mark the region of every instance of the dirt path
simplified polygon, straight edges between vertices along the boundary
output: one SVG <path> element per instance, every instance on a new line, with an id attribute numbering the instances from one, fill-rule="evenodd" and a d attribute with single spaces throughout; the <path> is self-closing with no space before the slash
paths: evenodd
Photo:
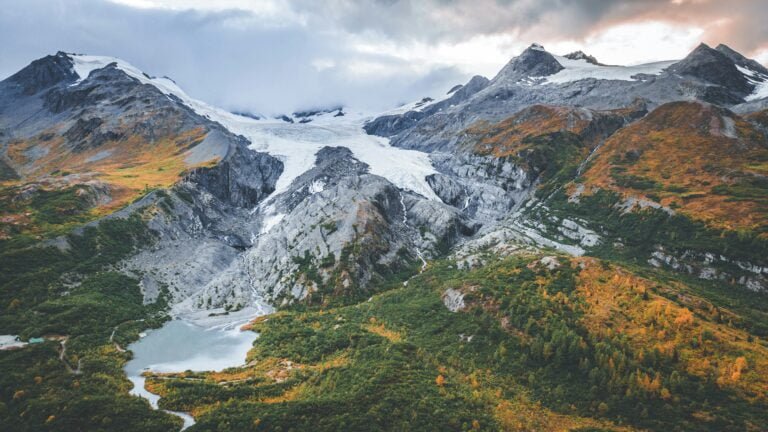
<path id="1" fill-rule="evenodd" d="M 114 337 L 118 328 L 122 325 L 133 322 L 141 322 L 145 321 L 144 319 L 141 319 L 137 320 L 130 320 L 122 322 L 114 326 L 113 330 L 109 338 L 109 342 L 113 344 L 117 351 L 123 353 L 127 351 L 116 342 L 114 342 Z"/>
<path id="2" fill-rule="evenodd" d="M 64 337 L 60 342 L 61 352 L 60 350 L 59 360 L 64 364 L 66 368 L 71 374 L 78 375 L 82 374 L 82 359 L 79 358 L 77 368 L 73 368 L 69 362 L 66 358 L 66 344 L 68 340 L 68 337 Z"/>

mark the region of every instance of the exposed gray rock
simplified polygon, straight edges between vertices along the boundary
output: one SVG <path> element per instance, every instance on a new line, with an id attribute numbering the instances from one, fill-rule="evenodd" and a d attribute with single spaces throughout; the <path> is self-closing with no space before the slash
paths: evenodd
<path id="1" fill-rule="evenodd" d="M 508 158 L 498 158 L 487 156 L 479 156 L 466 153 L 457 154 L 433 153 L 431 159 L 439 174 L 430 175 L 427 179 L 434 192 L 446 203 L 458 208 L 467 215 L 481 221 L 492 221 L 504 217 L 529 196 L 534 182 L 528 173 Z"/>
<path id="2" fill-rule="evenodd" d="M 655 267 L 671 269 L 678 272 L 687 273 L 702 279 L 711 280 L 734 281 L 752 291 L 759 292 L 768 292 L 768 267 L 731 259 L 727 257 L 708 253 L 699 253 L 692 251 L 673 251 L 657 246 L 646 262 Z"/>
<path id="3" fill-rule="evenodd" d="M 425 110 L 416 114 L 407 113 L 373 120 L 366 129 L 369 133 L 391 137 L 393 145 L 427 151 L 453 151 L 463 130 L 479 121 L 497 122 L 531 105 L 542 104 L 565 106 L 581 106 L 596 110 L 606 110 L 630 106 L 638 99 L 645 100 L 649 109 L 670 101 L 695 99 L 728 106 L 736 106 L 745 103 L 744 98 L 754 89 L 754 85 L 735 66 L 754 67 L 749 60 L 724 48 L 716 50 L 703 45 L 694 50 L 689 56 L 657 75 L 636 76 L 630 81 L 588 78 L 561 83 L 546 83 L 540 78 L 551 75 L 562 69 L 556 58 L 535 44 L 509 62 L 489 84 L 459 104 L 445 105 L 439 110 Z M 742 109 L 756 109 L 754 104 L 744 105 Z"/>
<path id="4" fill-rule="evenodd" d="M 70 83 L 75 81 L 78 77 L 74 72 L 72 59 L 61 51 L 54 55 L 50 55 L 34 61 L 29 65 L 7 79 L 8 83 L 18 87 L 24 95 L 33 95 L 44 89 L 59 83 Z"/>
<path id="5" fill-rule="evenodd" d="M 221 162 L 212 167 L 196 168 L 188 176 L 189 181 L 197 184 L 219 199 L 239 207 L 252 207 L 274 191 L 274 186 L 283 169 L 283 163 L 266 153 L 258 153 L 248 149 L 244 141 L 239 144 L 231 146 Z M 258 171 L 252 168 L 259 167 Z"/>
<path id="6" fill-rule="evenodd" d="M 442 298 L 444 304 L 449 311 L 454 312 L 458 312 L 462 310 L 466 307 L 464 300 L 464 294 L 459 291 L 452 288 L 448 288 L 443 294 Z"/>
<path id="7" fill-rule="evenodd" d="M 605 65 L 597 61 L 595 57 L 587 54 L 580 50 L 573 52 L 565 55 L 564 57 L 573 60 L 583 60 L 591 64 L 598 65 Z"/>
<path id="8" fill-rule="evenodd" d="M 504 82 L 517 82 L 524 78 L 535 77 L 543 77 L 555 74 L 564 68 L 550 53 L 549 53 L 539 44 L 534 43 L 520 54 L 505 65 L 493 80 L 493 83 Z"/>

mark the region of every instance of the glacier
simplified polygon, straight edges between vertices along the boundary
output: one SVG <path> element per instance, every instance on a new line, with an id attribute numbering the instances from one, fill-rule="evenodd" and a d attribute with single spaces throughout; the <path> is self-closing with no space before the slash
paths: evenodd
<path id="1" fill-rule="evenodd" d="M 220 108 L 214 107 L 189 96 L 172 80 L 166 77 L 150 77 L 134 66 L 118 58 L 110 57 L 72 54 L 73 70 L 81 78 L 72 85 L 77 85 L 88 77 L 93 70 L 104 68 L 112 64 L 143 84 L 152 85 L 168 96 L 177 98 L 197 113 L 219 123 L 233 133 L 243 136 L 251 142 L 251 148 L 278 157 L 284 164 L 284 171 L 278 181 L 273 196 L 285 192 L 296 178 L 314 167 L 317 151 L 326 146 L 340 146 L 349 148 L 358 160 L 369 165 L 371 173 L 385 178 L 401 189 L 409 190 L 432 200 L 441 201 L 426 181 L 426 177 L 437 172 L 430 161 L 428 154 L 423 152 L 398 148 L 390 145 L 387 138 L 369 135 L 363 129 L 364 123 L 379 114 L 350 110 L 342 116 L 327 113 L 314 117 L 312 123 L 289 123 L 279 119 L 257 119 L 235 114 Z"/>

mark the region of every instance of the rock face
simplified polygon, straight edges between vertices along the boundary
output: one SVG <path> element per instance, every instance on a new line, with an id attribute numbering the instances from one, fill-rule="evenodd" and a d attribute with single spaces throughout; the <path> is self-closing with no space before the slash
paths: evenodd
<path id="1" fill-rule="evenodd" d="M 554 56 L 545 50 L 544 47 L 538 44 L 533 44 L 518 56 L 514 58 L 507 63 L 493 80 L 494 83 L 499 82 L 517 82 L 524 78 L 533 77 L 545 77 L 557 73 L 565 68 L 556 60 Z"/>
<path id="2" fill-rule="evenodd" d="M 580 50 L 573 52 L 568 54 L 563 57 L 573 60 L 583 60 L 590 64 L 597 65 L 604 65 L 599 62 L 595 57 L 587 54 Z"/>
<path id="3" fill-rule="evenodd" d="M 246 252 L 244 260 L 252 285 L 267 287 L 271 298 L 288 300 L 310 296 L 312 301 L 321 301 L 324 295 L 351 293 L 367 289 L 372 279 L 385 277 L 399 268 L 404 268 L 426 257 L 437 255 L 438 244 L 454 244 L 460 237 L 473 234 L 473 228 L 459 211 L 446 205 L 426 200 L 414 194 L 399 190 L 382 177 L 369 174 L 367 165 L 355 160 L 348 149 L 327 147 L 318 152 L 316 166 L 295 180 L 289 191 L 265 203 L 265 219 L 261 232 L 255 240 L 254 247 Z"/>
<path id="4" fill-rule="evenodd" d="M 486 222 L 496 220 L 507 214 L 529 197 L 536 179 L 510 159 L 481 156 L 469 154 L 452 155 L 443 153 L 432 153 L 432 162 L 440 173 L 428 177 L 429 184 L 443 201 L 459 209 L 467 215 L 477 220 Z"/>
<path id="5" fill-rule="evenodd" d="M 238 279 L 248 277 L 241 266 L 243 252 L 250 248 L 262 222 L 251 210 L 275 190 L 275 184 L 283 169 L 283 163 L 269 155 L 250 151 L 242 140 L 237 140 L 220 162 L 213 166 L 193 170 L 170 190 L 153 192 L 110 217 L 126 217 L 137 212 L 142 214 L 155 238 L 153 245 L 118 265 L 122 271 L 141 279 L 146 301 L 151 301 L 159 286 L 167 288 L 176 313 L 187 313 L 206 308 L 245 306 L 267 307 L 261 295 L 254 295 L 252 286 L 244 282 L 227 287 L 227 291 L 217 292 L 220 281 L 226 278 Z M 214 287 L 208 297 L 202 295 L 209 287 Z"/>
<path id="6" fill-rule="evenodd" d="M 74 82 L 78 77 L 73 68 L 73 63 L 70 57 L 61 51 L 56 54 L 47 56 L 34 61 L 31 64 L 10 77 L 5 81 L 9 85 L 18 88 L 22 94 L 29 96 L 37 93 L 56 84 Z"/>
<path id="7" fill-rule="evenodd" d="M 219 164 L 210 168 L 196 168 L 187 177 L 187 181 L 195 184 L 220 200 L 238 207 L 250 208 L 255 206 L 274 191 L 275 184 L 283 169 L 283 165 L 280 161 L 265 153 L 258 153 L 248 149 L 245 142 L 240 142 L 238 146 L 232 146 Z"/>
<path id="8" fill-rule="evenodd" d="M 734 61 L 732 52 L 727 55 L 702 43 L 684 59 L 669 68 L 669 72 L 698 79 L 704 82 L 720 86 L 723 91 L 723 100 L 715 102 L 734 103 L 741 102 L 737 96 L 744 97 L 750 93 L 754 88 L 743 74 L 739 72 Z M 733 95 L 726 94 L 731 91 Z"/>

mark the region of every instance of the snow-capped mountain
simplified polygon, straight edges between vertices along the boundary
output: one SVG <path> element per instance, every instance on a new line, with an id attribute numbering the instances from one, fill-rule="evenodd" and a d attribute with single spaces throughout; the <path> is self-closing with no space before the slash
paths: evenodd
<path id="1" fill-rule="evenodd" d="M 190 97 L 170 78 L 156 78 L 117 58 L 60 53 L 41 58 L 0 83 L 0 361 L 10 372 L 1 375 L 0 430 L 177 430 L 183 423 L 198 430 L 306 430 L 371 429 L 422 430 L 587 430 L 755 430 L 765 421 L 765 296 L 768 291 L 768 105 L 766 68 L 726 47 L 699 46 L 682 60 L 631 66 L 610 66 L 581 51 L 559 57 L 536 43 L 508 62 L 492 80 L 477 75 L 463 85 L 374 115 L 346 107 L 329 107 L 270 117 L 255 113 L 235 114 Z M 125 368 L 137 394 L 153 399 L 153 407 L 131 396 L 122 370 L 143 333 L 173 317 L 181 319 L 143 339 L 152 352 L 174 352 L 170 363 L 148 356 Z M 236 366 L 252 342 L 236 328 L 257 316 L 246 328 L 261 333 L 245 364 L 213 373 L 181 369 Z M 238 345 L 237 361 L 223 361 L 218 339 Z"/>
<path id="2" fill-rule="evenodd" d="M 672 101 L 693 99 L 727 106 L 739 112 L 746 112 L 763 107 L 768 76 L 765 67 L 740 55 L 723 44 L 714 49 L 702 43 L 684 59 L 629 66 L 615 66 L 603 65 L 580 54 L 561 56 L 550 53 L 540 44 L 534 44 L 512 59 L 487 85 L 475 86 L 471 96 L 447 105 L 391 115 L 385 114 L 365 126 L 369 133 L 390 137 L 395 146 L 431 151 L 452 148 L 458 131 L 478 121 L 497 121 L 532 104 L 576 105 L 594 109 L 615 109 L 630 105 L 638 99 L 644 100 L 650 108 Z"/>
<path id="3" fill-rule="evenodd" d="M 122 218 L 141 213 L 157 242 L 118 263 L 124 273 L 141 276 L 145 298 L 152 299 L 167 286 L 177 314 L 218 307 L 260 307 L 303 299 L 320 303 L 328 295 L 363 295 L 374 282 L 443 254 L 452 246 L 502 226 L 513 231 L 516 241 L 560 248 L 579 254 L 596 244 L 590 230 L 571 229 L 587 243 L 568 246 L 507 218 L 520 213 L 552 172 L 551 154 L 529 149 L 510 153 L 526 136 L 567 131 L 587 151 L 586 166 L 605 139 L 660 105 L 679 100 L 698 100 L 744 110 L 764 102 L 768 70 L 724 46 L 713 49 L 702 44 L 683 60 L 628 66 L 609 66 L 582 52 L 558 57 L 535 43 L 511 61 L 491 80 L 478 76 L 439 97 L 422 99 L 376 116 L 341 107 L 293 113 L 279 118 L 234 114 L 190 97 L 172 79 L 151 77 L 120 58 L 60 53 L 40 59 L 0 84 L 0 120 L 3 174 L 32 191 L 78 187 L 90 198 L 87 207 Z M 499 142 L 482 141 L 513 125 L 515 131 Z"/>
<path id="4" fill-rule="evenodd" d="M 147 298 L 155 297 L 159 286 L 168 287 L 179 312 L 214 307 L 256 305 L 262 308 L 264 299 L 303 298 L 327 285 L 340 283 L 349 290 L 363 289 L 371 278 L 435 255 L 437 243 L 452 243 L 460 236 L 474 231 L 459 211 L 443 203 L 426 180 L 437 172 L 426 153 L 389 146 L 388 139 L 366 134 L 361 126 L 370 116 L 347 109 L 294 113 L 292 118 L 312 121 L 288 122 L 280 118 L 256 118 L 234 114 L 189 97 L 170 78 L 154 78 L 117 58 L 59 53 L 39 60 L 0 85 L 0 127 L 10 132 L 2 137 L 7 146 L 30 148 L 22 158 L 5 157 L 9 170 L 23 181 L 67 187 L 87 179 L 91 193 L 117 209 L 143 193 L 140 188 L 173 186 L 174 194 L 151 192 L 115 214 L 122 218 L 170 199 L 172 214 L 155 214 L 148 223 L 158 237 L 158 243 L 121 264 L 126 273 L 147 275 L 142 279 Z M 298 260 L 307 252 L 319 258 L 334 257 L 317 275 L 301 275 Z M 158 179 L 148 168 L 160 162 L 186 171 Z M 171 152 L 151 154 L 164 140 L 173 142 Z M 52 178 L 54 162 L 58 171 L 71 170 L 78 174 Z M 127 144 L 141 136 L 141 147 Z M 123 178 L 119 171 L 130 168 L 132 173 Z M 344 252 L 355 244 L 355 253 Z"/>

